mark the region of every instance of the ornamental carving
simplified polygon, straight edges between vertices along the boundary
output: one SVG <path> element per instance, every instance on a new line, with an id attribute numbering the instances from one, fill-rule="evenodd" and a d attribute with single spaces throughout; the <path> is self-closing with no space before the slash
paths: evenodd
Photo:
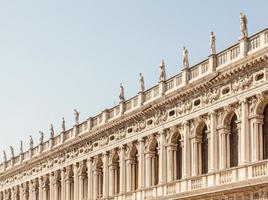
<path id="1" fill-rule="evenodd" d="M 253 81 L 253 76 L 251 75 L 252 76 L 240 77 L 236 80 L 235 81 L 232 85 L 232 88 L 233 92 L 237 93 L 238 92 L 242 91 L 249 88 L 251 84 Z"/>
<path id="2" fill-rule="evenodd" d="M 204 104 L 208 104 L 213 103 L 213 102 L 218 100 L 220 96 L 220 90 L 218 89 L 211 89 L 203 95 L 201 99 L 202 99 L 202 103 Z"/>
<path id="3" fill-rule="evenodd" d="M 177 115 L 180 115 L 185 114 L 191 110 L 192 108 L 192 102 L 189 100 L 183 102 L 181 101 L 179 102 L 176 107 L 176 111 Z"/>
<path id="4" fill-rule="evenodd" d="M 155 115 L 154 118 L 153 122 L 155 126 L 156 125 L 160 124 L 162 123 L 166 121 L 167 121 L 168 115 L 167 111 L 165 110 L 158 110 Z"/>

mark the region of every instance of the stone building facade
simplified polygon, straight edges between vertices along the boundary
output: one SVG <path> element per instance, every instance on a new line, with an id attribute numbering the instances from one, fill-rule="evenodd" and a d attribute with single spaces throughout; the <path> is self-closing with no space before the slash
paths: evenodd
<path id="1" fill-rule="evenodd" d="M 243 35 L 237 43 L 218 53 L 214 53 L 203 61 L 191 67 L 187 67 L 188 61 L 184 60 L 185 67 L 182 72 L 168 79 L 165 76 L 165 63 L 161 62 L 161 74 L 158 84 L 147 90 L 142 89 L 137 95 L 130 99 L 125 99 L 121 85 L 120 101 L 118 105 L 80 123 L 77 114 L 75 125 L 68 131 L 63 123 L 63 129 L 58 135 L 51 134 L 49 141 L 41 141 L 36 147 L 31 139 L 28 149 L 4 161 L 0 166 L 0 200 L 89 200 L 104 199 L 111 200 L 178 199 L 240 200 L 257 199 L 268 199 L 268 40 L 268 28 L 251 36 Z"/>

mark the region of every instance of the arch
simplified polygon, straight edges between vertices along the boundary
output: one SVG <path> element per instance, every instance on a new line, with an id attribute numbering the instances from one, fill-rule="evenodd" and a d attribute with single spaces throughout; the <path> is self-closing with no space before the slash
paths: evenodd
<path id="1" fill-rule="evenodd" d="M 111 183 L 113 187 L 109 186 L 112 188 L 110 192 L 111 195 L 118 194 L 120 190 L 120 164 L 119 155 L 117 150 L 112 150 L 110 157 L 110 161 L 109 165 L 110 171 L 109 169 L 110 179 L 110 185 Z"/>
<path id="2" fill-rule="evenodd" d="M 230 167 L 233 167 L 238 166 L 238 134 L 237 119 L 238 119 L 236 114 L 234 114 L 231 119 L 230 122 L 229 127 L 230 125 L 230 132 L 229 137 L 230 145 L 229 149 L 230 153 Z"/>
<path id="3" fill-rule="evenodd" d="M 263 113 L 263 123 L 262 127 L 263 125 L 262 131 L 263 129 L 262 137 L 263 135 L 263 159 L 268 159 L 268 104 L 265 105 L 262 115 Z"/>
<path id="4" fill-rule="evenodd" d="M 134 191 L 138 189 L 138 154 L 138 150 L 136 145 L 133 141 L 132 143 L 128 145 L 128 148 L 126 162 L 127 166 L 126 164 L 127 173 L 126 175 L 127 177 L 127 192 L 132 191 Z"/>

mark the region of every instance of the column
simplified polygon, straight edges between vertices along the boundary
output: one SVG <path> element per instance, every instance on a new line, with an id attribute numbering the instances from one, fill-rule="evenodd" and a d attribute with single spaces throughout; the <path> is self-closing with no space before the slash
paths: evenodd
<path id="1" fill-rule="evenodd" d="M 109 166 L 109 196 L 113 196 L 115 193 L 115 186 L 116 188 L 115 183 L 115 167 L 116 167 L 115 165 L 111 163 Z"/>
<path id="2" fill-rule="evenodd" d="M 249 136 L 248 132 L 249 128 L 248 119 L 248 103 L 246 99 L 244 99 L 240 102 L 241 106 L 241 131 L 240 135 L 241 139 L 241 163 L 239 164 L 247 164 L 249 161 Z"/>
<path id="3" fill-rule="evenodd" d="M 39 177 L 38 181 L 39 183 L 39 189 L 38 187 L 39 191 L 38 194 L 39 192 L 39 199 L 37 200 L 43 200 L 43 195 L 42 182 L 42 177 Z"/>
<path id="4" fill-rule="evenodd" d="M 132 173 L 132 160 L 131 158 L 127 158 L 126 161 L 126 173 L 128 177 L 127 176 L 126 183 L 126 191 L 129 192 L 131 191 L 131 185 L 132 185 L 131 183 L 133 178 Z"/>
<path id="5" fill-rule="evenodd" d="M 176 151 L 177 145 L 175 144 L 169 144 L 167 147 L 167 182 L 168 182 L 172 181 L 176 179 Z"/>
<path id="6" fill-rule="evenodd" d="M 120 189 L 119 187 L 120 191 L 121 194 L 125 192 L 125 183 L 126 185 L 125 180 L 126 174 L 125 167 L 126 163 L 125 162 L 125 146 L 122 146 L 120 150 Z"/>
<path id="7" fill-rule="evenodd" d="M 108 197 L 109 181 L 108 183 L 109 178 L 108 175 L 109 177 L 108 160 L 108 152 L 105 152 L 103 155 L 103 198 L 107 198 Z"/>
<path id="8" fill-rule="evenodd" d="M 191 139 L 191 145 L 192 149 L 191 147 L 192 152 L 191 150 L 192 155 L 191 156 L 192 160 L 191 165 L 192 163 L 192 176 L 194 176 L 198 175 L 198 170 L 199 172 L 198 167 L 199 167 L 198 152 L 198 146 L 197 137 L 196 139 L 195 137 Z"/>
<path id="9" fill-rule="evenodd" d="M 165 141 L 165 130 L 161 130 L 163 131 L 160 131 L 159 136 L 160 143 L 159 150 L 159 184 L 165 183 L 166 181 L 166 161 L 165 156 L 166 158 Z"/>
<path id="10" fill-rule="evenodd" d="M 146 160 L 146 177 L 145 184 L 146 182 L 146 187 L 148 187 L 152 185 L 152 179 L 155 177 L 152 177 L 156 175 L 153 172 L 153 168 L 154 170 L 153 166 L 152 159 L 153 156 L 151 152 L 146 152 L 145 156 Z"/>
<path id="11" fill-rule="evenodd" d="M 49 200 L 49 175 L 44 175 L 42 181 L 42 191 L 43 195 L 41 196 L 43 196 L 43 200 Z"/>
<path id="12" fill-rule="evenodd" d="M 144 175 L 145 177 L 144 162 L 145 159 L 144 154 L 144 140 L 143 138 L 139 140 L 138 149 L 138 155 L 139 153 L 138 160 L 138 166 L 139 164 L 138 171 L 139 169 L 138 174 L 138 188 L 141 189 L 144 187 Z"/>
<path id="13" fill-rule="evenodd" d="M 93 197 L 92 192 L 93 194 L 93 187 L 92 189 L 93 184 L 92 183 L 93 177 L 92 173 L 93 167 L 92 158 L 89 158 L 87 161 L 87 172 L 88 182 L 87 197 L 88 200 L 92 199 Z"/>
<path id="14" fill-rule="evenodd" d="M 59 195 L 60 181 L 60 177 L 61 173 L 60 175 L 61 172 L 60 171 L 57 171 L 53 172 L 52 182 L 53 186 L 51 192 L 49 193 L 52 193 L 53 200 L 59 200 Z"/>
<path id="15" fill-rule="evenodd" d="M 218 131 L 219 131 L 220 140 L 219 144 L 220 142 L 220 168 L 221 170 L 226 168 L 228 168 L 226 167 L 230 165 L 228 163 L 230 159 L 228 158 L 230 157 L 229 154 L 228 146 L 229 140 L 229 130 L 228 133 L 226 128 L 225 130 L 222 126 Z"/>
<path id="16" fill-rule="evenodd" d="M 66 192 L 65 194 L 66 200 L 73 200 L 72 197 L 72 189 L 71 185 L 73 184 L 73 180 L 72 175 L 73 177 L 72 166 L 70 165 L 66 167 L 65 178 Z"/>
<path id="17" fill-rule="evenodd" d="M 81 200 L 79 199 L 85 199 L 87 195 L 87 174 L 86 163 L 85 161 L 81 161 L 79 164 L 78 174 L 79 184 L 78 191 L 79 189 L 79 198 L 77 199 Z"/>
<path id="18" fill-rule="evenodd" d="M 75 164 L 73 165 L 73 169 L 74 177 L 73 175 L 74 185 L 74 200 L 79 200 L 78 193 L 79 192 L 78 189 L 78 183 L 79 185 L 78 176 L 78 168 L 77 164 Z"/>
<path id="19" fill-rule="evenodd" d="M 65 172 L 65 169 L 62 169 L 61 172 L 61 200 L 63 200 L 67 199 L 66 194 L 67 193 L 66 188 Z"/>
<path id="20" fill-rule="evenodd" d="M 190 161 L 191 156 L 190 151 L 190 146 L 189 137 L 190 131 L 189 122 L 187 122 L 183 124 L 182 133 L 179 134 L 182 134 L 182 143 L 181 141 L 182 147 L 182 161 L 183 159 L 182 168 L 182 178 L 186 178 L 190 176 L 191 162 L 190 164 L 191 159 Z"/>
<path id="21" fill-rule="evenodd" d="M 93 179 L 94 184 L 94 188 L 93 197 L 94 200 L 97 199 L 99 191 L 98 193 L 99 189 L 98 188 L 98 175 L 99 173 L 97 169 L 94 169 L 93 173 L 93 177 L 94 181 Z"/>
<path id="22" fill-rule="evenodd" d="M 217 154 L 218 156 L 218 151 L 217 146 L 218 148 L 217 138 L 216 121 L 216 115 L 215 111 L 214 111 L 210 113 L 210 130 L 211 128 L 210 133 L 210 154 L 209 158 L 210 162 L 209 171 L 212 172 L 216 170 L 217 168 L 217 163 L 218 159 Z"/>
<path id="23" fill-rule="evenodd" d="M 49 200 L 53 199 L 54 200 L 54 187 L 53 178 L 53 174 L 54 172 L 50 174 L 49 177 L 49 181 L 50 179 L 49 184 L 50 182 L 49 187 Z"/>

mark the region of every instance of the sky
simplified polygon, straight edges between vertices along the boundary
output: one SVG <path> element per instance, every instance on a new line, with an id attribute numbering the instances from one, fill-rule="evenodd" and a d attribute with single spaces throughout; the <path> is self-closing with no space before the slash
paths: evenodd
<path id="1" fill-rule="evenodd" d="M 110 1 L 74 0 L 16 0 L 8 1 L 0 0 L 0 129 L 0 161 L 2 161 L 2 150 L 6 150 L 10 159 L 9 145 L 13 146 L 17 155 L 21 139 L 24 143 L 24 149 L 28 149 L 29 135 L 33 136 L 35 144 L 38 144 L 39 130 L 45 132 L 45 138 L 48 138 L 50 124 L 53 124 L 56 132 L 60 132 L 61 118 L 65 116 L 67 128 L 72 127 L 74 119 L 73 109 L 79 109 L 81 122 L 118 103 L 119 86 L 121 81 L 125 88 L 125 94 L 127 98 L 131 97 L 137 94 L 139 86 L 138 82 L 140 71 L 144 74 L 146 87 L 149 88 L 158 82 L 160 59 L 164 59 L 166 63 L 167 76 L 171 76 L 180 72 L 181 68 L 182 47 L 186 46 L 189 52 L 190 65 L 196 64 L 209 56 L 209 33 L 213 30 L 215 34 L 217 50 L 219 51 L 238 41 L 240 33 L 239 28 L 239 14 L 242 10 L 248 17 L 249 35 L 268 27 L 268 0 L 224 0 L 220 1 L 210 0 L 137 0 L 133 1 L 117 0 Z"/>

